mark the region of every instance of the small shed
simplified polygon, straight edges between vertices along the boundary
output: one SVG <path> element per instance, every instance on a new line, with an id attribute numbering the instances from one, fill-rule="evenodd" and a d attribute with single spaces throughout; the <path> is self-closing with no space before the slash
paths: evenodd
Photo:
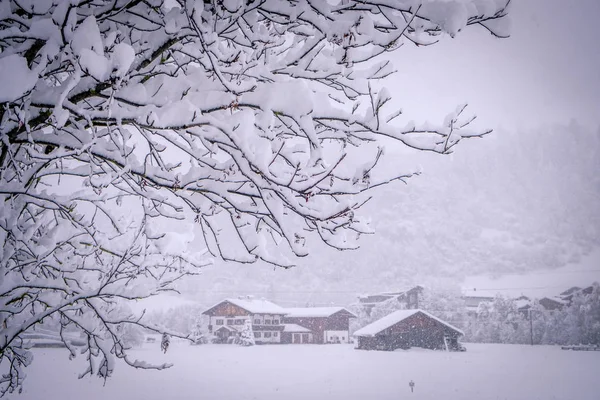
<path id="1" fill-rule="evenodd" d="M 460 350 L 462 346 L 458 345 L 458 338 L 464 334 L 461 330 L 423 310 L 418 309 L 414 310 L 400 310 L 392 313 L 356 331 L 353 335 L 358 338 L 358 349 L 375 350 L 384 350 L 407 349 L 413 347 L 419 347 L 431 349 Z"/>

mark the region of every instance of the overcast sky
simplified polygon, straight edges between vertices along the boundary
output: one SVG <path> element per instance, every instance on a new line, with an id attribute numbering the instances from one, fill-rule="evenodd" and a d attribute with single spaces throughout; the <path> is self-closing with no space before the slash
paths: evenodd
<path id="1" fill-rule="evenodd" d="M 512 31 L 510 38 L 499 40 L 478 27 L 465 30 L 454 39 L 445 38 L 439 43 L 426 49 L 409 46 L 397 52 L 394 62 L 399 72 L 385 84 L 392 90 L 396 101 L 405 111 L 416 119 L 427 119 L 434 115 L 439 119 L 461 102 L 469 102 L 472 111 L 478 115 L 480 125 L 494 128 L 502 126 L 509 128 L 536 127 L 543 123 L 566 122 L 572 117 L 588 127 L 598 127 L 600 123 L 600 32 L 596 26 L 600 13 L 600 0 L 515 0 L 511 11 Z"/>

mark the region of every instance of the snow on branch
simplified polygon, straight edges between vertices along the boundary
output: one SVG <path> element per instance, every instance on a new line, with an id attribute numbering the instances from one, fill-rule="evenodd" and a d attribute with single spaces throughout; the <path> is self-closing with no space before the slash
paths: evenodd
<path id="1" fill-rule="evenodd" d="M 341 0 L 337 5 L 327 1 L 241 0 L 223 2 L 199 0 L 147 1 L 123 0 L 84 2 L 5 0 L 0 2 L 0 236 L 3 251 L 0 257 L 0 316 L 3 322 L 0 361 L 10 371 L 0 382 L 3 391 L 14 391 L 22 385 L 22 368 L 30 362 L 21 337 L 46 319 L 58 318 L 64 326 L 85 333 L 91 373 L 110 376 L 115 356 L 138 368 L 147 364 L 128 360 L 115 325 L 107 315 L 109 305 L 156 294 L 207 263 L 207 255 L 249 264 L 259 260 L 283 267 L 294 266 L 294 258 L 307 255 L 310 237 L 339 249 L 357 248 L 359 235 L 371 232 L 358 211 L 372 188 L 415 175 L 409 171 L 387 176 L 376 167 L 383 154 L 382 140 L 392 139 L 417 150 L 448 153 L 463 139 L 487 134 L 469 129 L 471 120 L 461 106 L 439 125 L 402 124 L 403 114 L 390 108 L 391 91 L 373 91 L 370 81 L 383 79 L 395 71 L 384 55 L 406 44 L 432 45 L 443 35 L 454 36 L 467 26 L 479 25 L 500 38 L 507 35 L 505 18 L 510 0 Z M 190 249 L 172 250 L 173 234 L 193 236 L 195 232 L 205 244 L 207 254 Z M 169 232 L 164 229 L 173 220 L 180 221 L 186 232 Z"/>

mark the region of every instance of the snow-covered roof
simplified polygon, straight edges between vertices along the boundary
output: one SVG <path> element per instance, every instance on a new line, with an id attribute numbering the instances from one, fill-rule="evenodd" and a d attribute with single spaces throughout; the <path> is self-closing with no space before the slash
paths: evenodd
<path id="1" fill-rule="evenodd" d="M 296 333 L 309 333 L 312 332 L 308 329 L 299 325 L 295 324 L 284 324 L 284 328 L 283 332 Z"/>
<path id="2" fill-rule="evenodd" d="M 531 300 L 521 299 L 517 299 L 519 300 L 515 300 L 515 304 L 518 310 L 529 306 L 530 308 L 531 304 Z"/>
<path id="3" fill-rule="evenodd" d="M 569 301 L 556 296 L 552 296 L 554 297 L 545 297 L 539 300 L 543 300 L 545 299 L 553 301 L 564 305 L 568 305 L 569 303 Z"/>
<path id="4" fill-rule="evenodd" d="M 460 334 L 465 335 L 461 330 L 423 310 L 417 309 L 413 309 L 411 310 L 398 310 L 358 330 L 354 334 L 354 336 L 374 336 L 384 330 L 400 322 L 417 313 L 421 313 L 460 333 Z"/>
<path id="5" fill-rule="evenodd" d="M 211 307 L 204 312 L 206 313 L 224 302 L 228 302 L 237 306 L 253 314 L 269 314 L 284 315 L 288 312 L 283 308 L 267 300 L 263 299 L 258 299 L 251 297 L 246 297 L 242 298 L 229 298 L 219 302 Z"/>
<path id="6" fill-rule="evenodd" d="M 568 296 L 574 294 L 574 293 L 579 291 L 582 290 L 580 287 L 574 286 L 561 293 L 560 292 L 560 296 Z"/>
<path id="7" fill-rule="evenodd" d="M 342 307 L 306 307 L 304 308 L 286 308 L 287 317 L 298 318 L 328 317 L 332 315 L 341 311 L 344 311 L 349 314 L 353 317 L 356 318 L 354 314 Z"/>
<path id="8" fill-rule="evenodd" d="M 367 294 L 362 294 L 357 297 L 360 299 L 367 299 L 373 297 L 393 297 L 402 295 L 412 291 L 417 291 L 425 289 L 425 287 L 421 285 L 416 285 L 416 286 L 405 288 L 399 290 L 382 292 Z"/>

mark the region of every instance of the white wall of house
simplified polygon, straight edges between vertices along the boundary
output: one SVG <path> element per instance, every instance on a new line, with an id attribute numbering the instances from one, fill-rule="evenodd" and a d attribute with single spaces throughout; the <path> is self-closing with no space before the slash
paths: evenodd
<path id="1" fill-rule="evenodd" d="M 281 332 L 277 331 L 256 331 L 254 332 L 259 334 L 259 338 L 255 336 L 255 342 L 260 343 L 280 343 L 281 341 Z M 267 333 L 268 337 L 264 335 Z"/>
<path id="2" fill-rule="evenodd" d="M 228 316 L 209 316 L 209 324 L 211 325 L 214 332 L 223 326 L 229 326 L 234 328 L 240 332 L 245 322 L 248 318 L 254 326 L 259 325 L 272 325 L 281 326 L 283 323 L 283 315 L 261 314 L 252 314 L 254 315 L 234 316 L 236 317 Z M 255 337 L 255 342 L 260 343 L 281 343 L 281 331 L 262 331 L 254 329 L 254 332 L 260 332 L 260 337 Z M 217 324 L 217 321 L 222 321 L 222 324 Z M 265 337 L 265 333 L 267 333 L 268 337 Z"/>
<path id="3" fill-rule="evenodd" d="M 328 343 L 333 342 L 338 340 L 342 343 L 348 343 L 349 337 L 349 332 L 346 330 L 337 331 L 329 330 L 325 330 L 324 333 L 325 339 L 325 343 Z"/>
<path id="4" fill-rule="evenodd" d="M 245 320 L 249 319 L 249 316 L 237 316 L 233 317 L 215 316 L 211 316 L 210 319 L 209 324 L 213 326 L 213 330 L 215 330 L 222 326 L 226 325 L 233 326 L 239 328 L 244 325 Z M 217 322 L 219 319 L 223 323 L 219 325 Z M 228 324 L 228 320 L 230 321 Z"/>
<path id="5" fill-rule="evenodd" d="M 282 324 L 283 316 L 281 315 L 258 314 L 257 314 L 252 315 L 252 323 L 255 325 L 280 325 Z"/>

